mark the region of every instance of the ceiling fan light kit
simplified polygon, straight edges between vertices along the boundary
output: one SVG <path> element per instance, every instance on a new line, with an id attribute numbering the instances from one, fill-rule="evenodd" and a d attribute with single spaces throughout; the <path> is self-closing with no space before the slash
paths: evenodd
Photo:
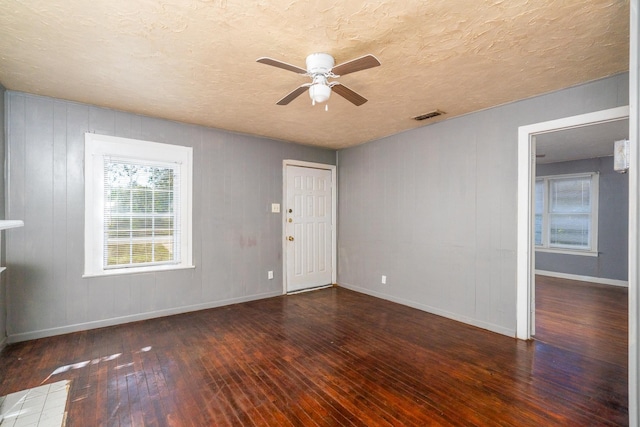
<path id="1" fill-rule="evenodd" d="M 312 100 L 312 104 L 325 102 L 329 99 L 331 92 L 331 88 L 325 83 L 313 83 L 309 89 L 309 95 Z"/>
<path id="2" fill-rule="evenodd" d="M 364 104 L 368 100 L 337 81 L 329 81 L 330 78 L 337 78 L 343 75 L 379 66 L 381 64 L 376 57 L 370 54 L 335 66 L 334 58 L 326 53 L 314 53 L 306 57 L 306 70 L 291 64 L 267 57 L 258 58 L 257 62 L 294 72 L 310 77 L 313 82 L 303 84 L 278 101 L 276 105 L 287 105 L 308 89 L 313 104 L 326 102 L 330 97 L 332 90 L 350 102 L 357 106 Z"/>

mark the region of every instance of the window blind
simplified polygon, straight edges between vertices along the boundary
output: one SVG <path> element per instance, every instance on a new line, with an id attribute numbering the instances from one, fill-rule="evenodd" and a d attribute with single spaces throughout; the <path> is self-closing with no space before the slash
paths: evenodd
<path id="1" fill-rule="evenodd" d="M 591 178 L 586 176 L 581 178 L 561 179 L 554 179 L 549 181 L 550 204 L 549 209 L 550 235 L 550 244 L 555 245 L 588 249 L 590 245 L 591 203 L 590 197 L 591 193 Z"/>
<path id="2" fill-rule="evenodd" d="M 104 226 L 103 267 L 107 269 L 112 268 L 135 267 L 147 265 L 180 263 L 180 225 L 179 210 L 175 207 L 180 206 L 179 175 L 180 168 L 171 163 L 156 163 L 104 156 Z"/>
<path id="3" fill-rule="evenodd" d="M 536 180 L 535 185 L 535 225 L 534 229 L 535 245 L 543 245 L 543 228 L 544 210 L 546 209 L 546 205 L 544 201 L 545 197 L 544 198 L 545 193 L 544 188 L 545 188 L 545 184 L 543 180 Z"/>

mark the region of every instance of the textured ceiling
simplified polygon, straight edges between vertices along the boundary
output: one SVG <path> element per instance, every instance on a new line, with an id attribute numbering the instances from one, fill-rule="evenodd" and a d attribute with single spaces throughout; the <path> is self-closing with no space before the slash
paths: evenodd
<path id="1" fill-rule="evenodd" d="M 337 148 L 351 146 L 433 122 L 611 75 L 628 69 L 629 2 L 621 0 L 429 0 L 332 1 L 256 0 L 8 0 L 0 2 L 0 82 L 8 89 L 46 95 L 180 121 L 302 143 Z M 267 56 L 303 67 L 306 55 L 315 52 L 330 52 L 338 64 L 371 52 L 383 65 L 341 77 L 339 81 L 370 100 L 358 108 L 335 94 L 330 98 L 328 111 L 317 105 L 313 108 L 306 93 L 287 106 L 274 105 L 280 98 L 307 80 L 304 76 L 255 62 L 258 57 Z M 448 113 L 441 117 L 417 123 L 411 117 L 437 109 Z"/>

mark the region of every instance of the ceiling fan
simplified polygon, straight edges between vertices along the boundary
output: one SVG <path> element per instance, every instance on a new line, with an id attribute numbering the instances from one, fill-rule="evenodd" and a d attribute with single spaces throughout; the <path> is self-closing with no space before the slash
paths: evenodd
<path id="1" fill-rule="evenodd" d="M 333 91 L 358 107 L 365 103 L 367 99 L 337 81 L 329 81 L 330 78 L 337 78 L 341 76 L 381 65 L 378 59 L 370 54 L 334 66 L 335 62 L 331 55 L 324 53 L 314 53 L 306 57 L 306 69 L 267 57 L 258 58 L 257 62 L 291 71 L 311 78 L 313 82 L 303 84 L 278 101 L 276 105 L 287 105 L 308 89 L 312 104 L 326 102 Z"/>

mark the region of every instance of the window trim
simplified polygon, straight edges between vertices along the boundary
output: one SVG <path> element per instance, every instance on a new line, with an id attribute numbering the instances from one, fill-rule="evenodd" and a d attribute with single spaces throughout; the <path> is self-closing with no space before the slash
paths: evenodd
<path id="1" fill-rule="evenodd" d="M 535 251 L 540 252 L 598 257 L 598 228 L 599 198 L 599 172 L 595 172 L 589 172 L 536 176 L 534 182 L 534 187 L 537 182 L 541 180 L 544 182 L 544 193 L 545 197 L 543 201 L 544 205 L 543 214 L 542 245 L 535 244 L 535 235 L 532 240 L 534 244 Z M 590 230 L 590 249 L 585 249 L 574 248 L 559 246 L 551 246 L 549 242 L 549 181 L 555 179 L 584 178 L 588 176 L 591 180 L 591 212 L 590 217 L 591 221 Z M 535 220 L 535 203 L 533 203 L 534 212 L 532 216 Z M 532 192 L 535 196 L 535 187 Z M 534 228 L 535 233 L 535 221 L 533 221 Z"/>
<path id="2" fill-rule="evenodd" d="M 193 149 L 190 147 L 88 133 L 85 133 L 85 200 L 84 273 L 82 277 L 106 276 L 194 268 L 192 257 L 192 184 Z M 177 163 L 181 169 L 180 198 L 181 262 L 173 264 L 147 265 L 139 267 L 103 268 L 104 224 L 104 156 L 164 163 Z"/>

